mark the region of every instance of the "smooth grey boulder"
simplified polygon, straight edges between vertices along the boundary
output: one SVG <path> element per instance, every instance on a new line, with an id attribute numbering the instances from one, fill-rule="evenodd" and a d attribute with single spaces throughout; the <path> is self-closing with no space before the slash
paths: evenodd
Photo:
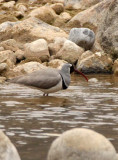
<path id="1" fill-rule="evenodd" d="M 91 30 L 88 28 L 73 28 L 70 30 L 69 37 L 68 39 L 73 42 L 77 44 L 79 46 L 85 49 L 86 50 L 90 50 L 92 47 L 95 41 L 95 33 Z"/>

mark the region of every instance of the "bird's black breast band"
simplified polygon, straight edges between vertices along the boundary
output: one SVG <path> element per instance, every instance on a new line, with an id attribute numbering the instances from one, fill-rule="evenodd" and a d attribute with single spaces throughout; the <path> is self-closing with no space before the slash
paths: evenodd
<path id="1" fill-rule="evenodd" d="M 63 78 L 61 74 L 60 73 L 62 80 L 62 89 L 64 89 L 64 90 L 68 88 L 65 83 Z"/>

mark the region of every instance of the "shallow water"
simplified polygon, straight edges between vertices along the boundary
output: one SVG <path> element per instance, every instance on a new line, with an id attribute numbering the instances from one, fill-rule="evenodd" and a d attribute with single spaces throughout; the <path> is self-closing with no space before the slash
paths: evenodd
<path id="1" fill-rule="evenodd" d="M 81 77 L 77 75 L 72 75 L 72 79 L 70 87 L 66 90 L 51 94 L 47 97 L 42 97 L 42 92 L 37 89 L 27 87 L 19 85 L 6 83 L 0 85 L 0 128 L 7 134 L 18 150 L 22 160 L 46 160 L 47 153 L 51 143 L 58 135 L 67 130 L 72 128 L 79 127 L 89 128 L 101 133 L 109 139 L 113 143 L 118 153 L 118 79 L 110 75 L 88 75 L 88 78 L 91 79 L 88 83 Z M 98 81 L 96 81 L 90 78 L 97 78 Z"/>

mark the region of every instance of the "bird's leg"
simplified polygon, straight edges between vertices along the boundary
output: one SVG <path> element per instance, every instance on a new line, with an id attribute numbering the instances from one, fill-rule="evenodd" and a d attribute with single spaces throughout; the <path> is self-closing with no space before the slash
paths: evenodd
<path id="1" fill-rule="evenodd" d="M 44 93 L 43 96 L 48 96 L 48 93 Z"/>

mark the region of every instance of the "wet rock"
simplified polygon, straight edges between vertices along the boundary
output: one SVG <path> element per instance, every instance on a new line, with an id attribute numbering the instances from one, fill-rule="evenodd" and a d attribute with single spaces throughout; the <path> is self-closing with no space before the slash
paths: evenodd
<path id="1" fill-rule="evenodd" d="M 10 50 L 4 50 L 6 51 L 1 51 L 0 54 L 0 63 L 6 63 L 9 67 L 13 67 L 16 62 L 16 57 L 14 53 L 15 52 L 13 52 Z"/>
<path id="2" fill-rule="evenodd" d="M 113 67 L 113 71 L 115 76 L 118 76 L 118 60 L 117 58 L 114 62 Z"/>
<path id="3" fill-rule="evenodd" d="M 17 23 L 11 22 L 2 23 L 0 26 L 0 31 L 1 35 L 0 38 L 0 42 L 2 40 L 10 39 L 12 36 L 12 39 L 14 39 L 19 42 L 24 43 L 30 42 L 36 40 L 40 38 L 43 38 L 49 42 L 51 42 L 53 41 L 55 37 L 67 37 L 68 35 L 62 30 L 60 28 L 49 25 L 46 23 L 42 21 L 35 18 L 29 18 L 22 21 L 18 21 Z"/>
<path id="4" fill-rule="evenodd" d="M 64 5 L 61 3 L 54 3 L 56 4 L 52 4 L 50 7 L 55 11 L 55 13 L 59 15 L 60 14 L 64 11 Z"/>
<path id="5" fill-rule="evenodd" d="M 43 21 L 49 24 L 53 24 L 54 21 L 57 16 L 54 10 L 49 6 L 45 6 L 38 8 L 33 10 L 33 11 L 30 12 L 29 17 L 35 17 L 42 20 Z"/>
<path id="6" fill-rule="evenodd" d="M 76 62 L 84 51 L 81 47 L 78 46 L 74 43 L 68 40 L 67 39 L 64 43 L 63 47 L 62 47 L 56 55 L 55 57 L 66 61 L 73 64 Z"/>
<path id="7" fill-rule="evenodd" d="M 15 147 L 6 135 L 0 130 L 0 160 L 7 160 L 9 159 L 14 160 L 20 160 L 20 157 Z"/>
<path id="8" fill-rule="evenodd" d="M 111 58 L 110 59 L 109 55 L 99 52 L 96 52 L 96 53 L 85 58 L 83 56 L 83 60 L 81 57 L 78 61 L 76 66 L 78 70 L 80 70 L 85 73 L 110 73 L 112 72 L 112 68 L 113 62 Z"/>
<path id="9" fill-rule="evenodd" d="M 99 3 L 81 12 L 80 12 L 71 19 L 67 24 L 67 26 L 71 28 L 74 27 L 82 27 L 89 28 L 95 32 L 96 32 L 97 29 L 100 22 L 100 21 L 104 15 L 104 11 L 107 10 L 111 2 L 111 0 L 107 1 L 109 0 L 104 0 Z"/>
<path id="10" fill-rule="evenodd" d="M 88 160 L 117 160 L 118 158 L 118 156 L 114 147 L 109 140 L 102 135 L 94 131 L 88 129 L 80 128 L 75 128 L 65 132 L 53 142 L 50 148 L 48 155 L 48 160 Z"/>
<path id="11" fill-rule="evenodd" d="M 6 70 L 8 66 L 7 65 L 6 63 L 0 63 L 0 73 L 5 70 Z"/>
<path id="12" fill-rule="evenodd" d="M 118 57 L 118 32 L 117 28 L 118 24 L 118 20 L 117 16 L 118 12 L 118 0 L 110 0 L 111 3 L 109 7 L 106 11 L 102 17 L 104 18 L 102 19 L 98 29 L 97 36 L 98 41 L 101 45 L 103 50 L 107 53 L 108 53 L 115 59 L 117 59 Z"/>
<path id="13" fill-rule="evenodd" d="M 77 9 L 84 10 L 102 1 L 103 0 L 88 0 L 90 1 L 86 0 L 71 0 L 67 1 L 69 0 L 64 0 L 65 8 L 68 9 Z"/>
<path id="14" fill-rule="evenodd" d="M 62 47 L 64 43 L 67 39 L 65 38 L 58 37 L 54 39 L 54 43 L 51 43 L 48 45 L 49 49 L 50 55 L 56 55 L 56 54 Z"/>
<path id="15" fill-rule="evenodd" d="M 68 63 L 66 61 L 58 59 L 53 59 L 55 60 L 51 60 L 48 64 L 49 67 L 61 69 L 61 67 L 65 64 L 63 63 Z"/>
<path id="16" fill-rule="evenodd" d="M 0 46 L 4 48 L 4 50 L 10 50 L 14 52 L 18 50 L 19 49 L 17 43 L 14 39 L 9 39 L 5 41 L 2 41 L 0 44 Z"/>
<path id="17" fill-rule="evenodd" d="M 95 35 L 93 31 L 88 28 L 73 28 L 70 30 L 69 37 L 68 39 L 78 45 L 86 50 L 90 50 L 92 47 L 94 43 L 95 39 Z"/>
<path id="18" fill-rule="evenodd" d="M 43 62 L 46 61 L 48 61 L 50 56 L 49 53 L 48 46 L 47 42 L 43 39 L 39 39 L 30 43 L 25 44 L 25 52 L 24 56 L 27 58 L 32 58 L 30 57 L 34 58 L 39 59 Z"/>

